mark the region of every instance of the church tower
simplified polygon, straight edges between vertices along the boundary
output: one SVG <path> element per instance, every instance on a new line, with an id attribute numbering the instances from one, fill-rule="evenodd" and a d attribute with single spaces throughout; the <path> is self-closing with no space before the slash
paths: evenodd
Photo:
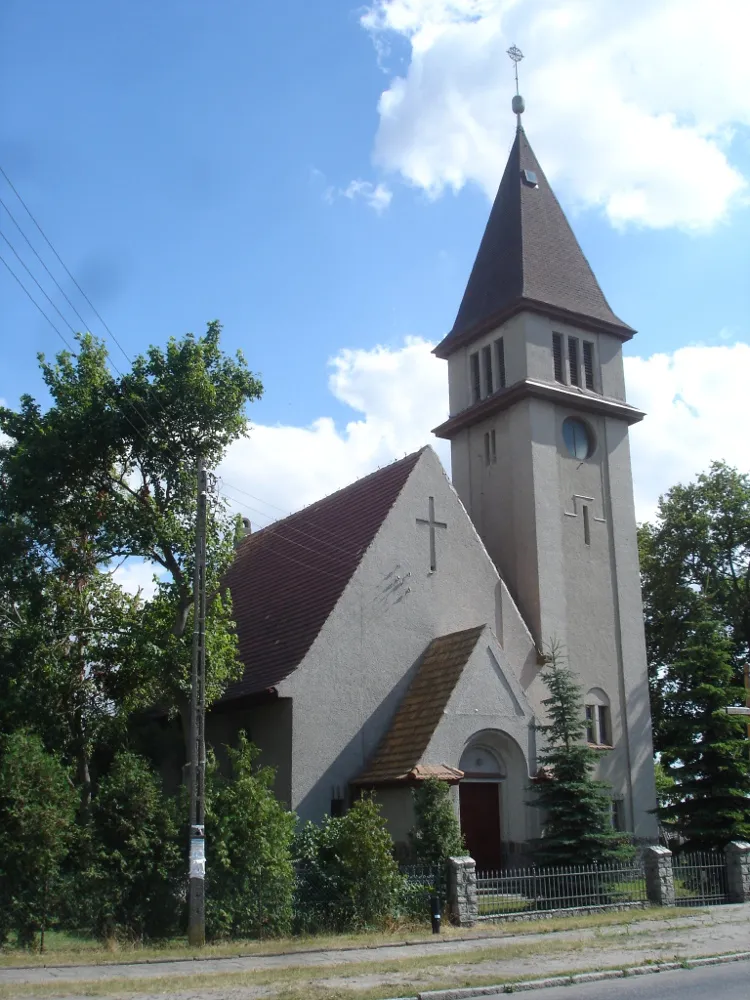
<path id="1" fill-rule="evenodd" d="M 518 94 L 512 104 L 518 120 L 517 133 L 453 328 L 433 352 L 448 361 L 450 416 L 434 433 L 451 441 L 453 484 L 519 607 L 540 650 L 555 642 L 561 645 L 584 687 L 589 741 L 615 748 L 603 759 L 600 775 L 614 787 L 616 821 L 638 837 L 653 839 L 656 834 L 652 741 L 628 428 L 645 415 L 626 401 L 621 347 L 636 332 L 612 312 L 520 125 L 523 103 Z M 536 676 L 521 678 L 534 702 L 543 698 Z"/>

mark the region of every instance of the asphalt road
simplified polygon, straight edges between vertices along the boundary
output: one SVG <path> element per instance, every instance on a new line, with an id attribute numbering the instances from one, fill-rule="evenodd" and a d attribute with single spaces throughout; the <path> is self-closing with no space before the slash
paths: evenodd
<path id="1" fill-rule="evenodd" d="M 542 1000 L 709 1000 L 750 1000 L 750 961 L 741 961 L 714 966 L 658 973 L 628 978 L 549 988 L 530 995 Z"/>

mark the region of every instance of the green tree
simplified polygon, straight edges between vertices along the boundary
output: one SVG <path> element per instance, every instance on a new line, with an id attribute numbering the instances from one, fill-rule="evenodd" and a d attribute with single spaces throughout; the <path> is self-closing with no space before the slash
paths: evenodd
<path id="1" fill-rule="evenodd" d="M 200 455 L 210 467 L 217 464 L 230 444 L 247 432 L 246 404 L 260 396 L 263 388 L 240 354 L 230 359 L 220 350 L 220 324 L 212 322 L 203 337 L 170 338 L 165 350 L 155 347 L 135 359 L 130 370 L 117 377 L 110 372 L 105 346 L 88 334 L 77 337 L 78 351 L 60 353 L 52 364 L 40 358 L 43 379 L 53 403 L 45 410 L 31 397 L 23 396 L 19 412 L 0 407 L 0 430 L 11 442 L 0 448 L 0 534 L 12 539 L 8 555 L 0 551 L 0 562 L 30 551 L 63 579 L 88 587 L 98 569 L 110 569 L 115 560 L 144 559 L 161 574 L 155 599 L 144 604 L 138 629 L 139 652 L 126 660 L 132 670 L 123 690 L 137 694 L 144 706 L 158 702 L 181 713 L 184 722 L 188 711 L 196 462 Z M 210 504 L 207 582 L 211 596 L 208 614 L 207 699 L 215 699 L 239 671 L 229 598 L 221 592 L 221 578 L 232 556 L 236 532 L 235 520 L 219 501 Z"/>
<path id="2" fill-rule="evenodd" d="M 557 646 L 552 646 L 542 676 L 550 695 L 542 702 L 547 711 L 548 723 L 536 726 L 543 739 L 543 747 L 538 756 L 540 771 L 534 787 L 535 795 L 530 803 L 544 811 L 544 834 L 535 846 L 536 861 L 544 865 L 592 864 L 622 859 L 632 855 L 632 848 L 623 836 L 612 829 L 609 785 L 593 778 L 593 772 L 604 751 L 592 749 L 585 741 L 586 726 L 581 688 Z"/>
<path id="3" fill-rule="evenodd" d="M 291 849 L 297 817 L 284 808 L 274 795 L 273 786 L 275 774 L 272 768 L 254 766 L 259 752 L 241 732 L 237 749 L 226 747 L 230 765 L 230 775 L 221 775 L 214 758 L 210 760 L 207 772 L 206 821 L 207 858 L 206 911 L 207 936 L 214 939 L 225 937 L 244 938 L 287 933 L 291 930 L 294 881 Z"/>
<path id="4" fill-rule="evenodd" d="M 665 748 L 660 757 L 666 777 L 673 782 L 668 800 L 659 810 L 663 822 L 683 836 L 685 849 L 709 849 L 722 847 L 730 841 L 750 839 L 750 742 L 747 738 L 746 719 L 726 714 L 727 707 L 742 703 L 744 690 L 735 684 L 731 641 L 726 637 L 723 624 L 707 617 L 692 624 L 690 633 L 670 666 L 671 700 L 670 712 L 664 720 L 663 737 Z"/>
<path id="5" fill-rule="evenodd" d="M 83 912 L 87 914 L 88 929 L 101 939 L 122 939 L 132 941 L 167 938 L 175 934 L 179 927 L 186 867 L 184 842 L 179 821 L 178 801 L 165 795 L 160 782 L 145 759 L 128 751 L 122 751 L 115 756 L 110 771 L 100 781 L 92 806 L 88 868 L 78 876 L 79 885 L 84 886 L 87 897 Z"/>
<path id="6" fill-rule="evenodd" d="M 70 845 L 73 829 L 76 797 L 66 770 L 57 757 L 46 752 L 39 737 L 27 732 L 20 731 L 4 738 L 0 763 L 0 945 L 11 931 L 15 931 L 20 945 L 30 947 L 39 939 L 40 950 L 44 951 L 44 935 L 56 907 L 60 883 L 61 866 Z"/>
<path id="7" fill-rule="evenodd" d="M 409 836 L 414 854 L 419 861 L 430 864 L 440 864 L 450 857 L 466 855 L 466 851 L 458 820 L 450 798 L 450 788 L 446 782 L 430 777 L 423 781 L 412 791 L 415 819 L 415 825 Z"/>
<path id="8" fill-rule="evenodd" d="M 736 687 L 743 683 L 743 669 L 750 659 L 750 477 L 719 461 L 692 483 L 674 486 L 660 500 L 656 520 L 639 528 L 639 541 L 655 748 L 659 751 L 669 751 L 670 716 L 677 706 L 673 696 L 680 684 L 672 666 L 691 637 L 695 622 L 709 616 L 719 623 L 729 643 L 728 649 Z"/>
<path id="9" fill-rule="evenodd" d="M 327 817 L 320 826 L 308 823 L 300 831 L 295 842 L 295 855 L 300 865 L 300 881 L 298 897 L 298 924 L 300 929 L 308 931 L 332 930 L 337 931 L 383 926 L 398 908 L 404 886 L 393 856 L 393 843 L 378 806 L 369 795 L 357 800 L 344 817 Z"/>

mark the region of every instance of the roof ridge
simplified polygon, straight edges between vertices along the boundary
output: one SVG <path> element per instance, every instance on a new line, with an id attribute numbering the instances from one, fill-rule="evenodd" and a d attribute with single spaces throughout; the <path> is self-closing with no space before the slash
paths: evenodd
<path id="1" fill-rule="evenodd" d="M 360 485 L 394 467 L 415 459 L 431 446 L 425 445 L 419 449 L 374 470 L 362 476 L 309 504 L 251 532 L 243 538 L 237 551 L 243 547 L 245 542 L 249 542 L 276 528 L 281 527 L 291 520 L 309 512 L 313 512 L 325 503 L 336 500 L 342 494 L 356 486 Z"/>

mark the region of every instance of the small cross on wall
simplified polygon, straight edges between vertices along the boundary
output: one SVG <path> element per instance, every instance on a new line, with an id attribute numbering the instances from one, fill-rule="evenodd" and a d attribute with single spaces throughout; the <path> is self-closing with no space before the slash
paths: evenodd
<path id="1" fill-rule="evenodd" d="M 435 506 L 434 497 L 430 496 L 428 499 L 428 519 L 416 518 L 417 523 L 429 526 L 430 532 L 430 569 L 432 573 L 437 569 L 436 552 L 436 528 L 447 529 L 447 523 L 435 520 Z"/>

